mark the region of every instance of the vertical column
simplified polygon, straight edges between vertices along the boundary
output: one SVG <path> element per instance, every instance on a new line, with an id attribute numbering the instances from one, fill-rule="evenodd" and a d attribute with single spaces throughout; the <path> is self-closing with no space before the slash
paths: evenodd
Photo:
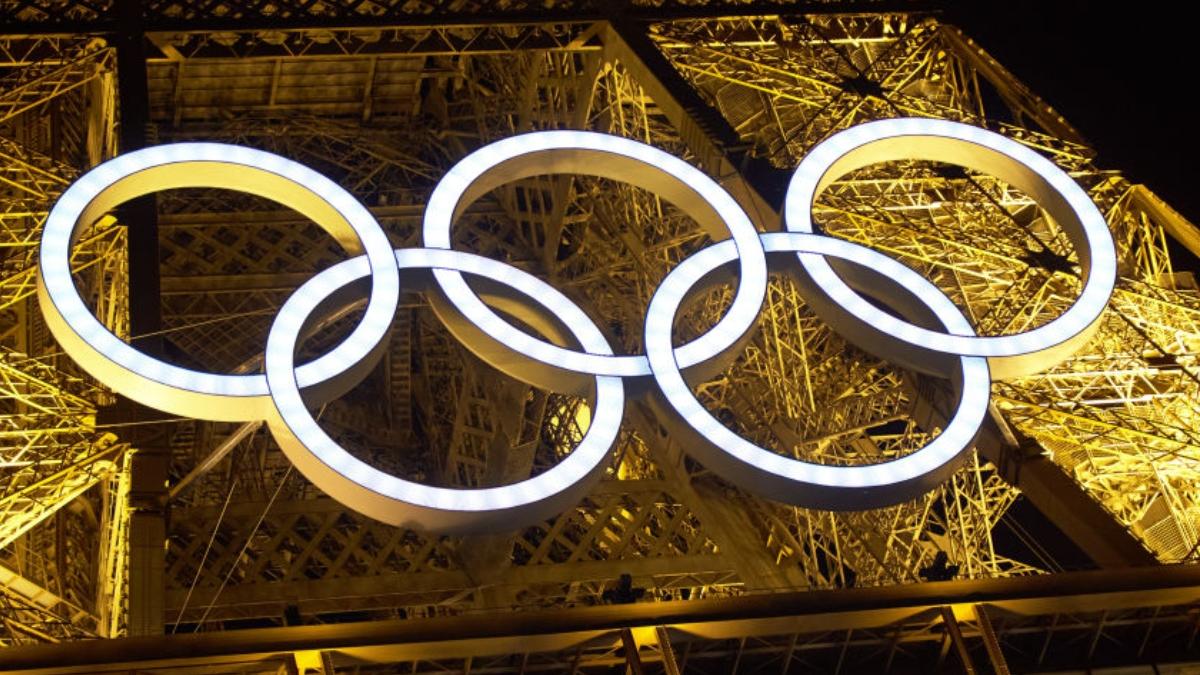
<path id="1" fill-rule="evenodd" d="M 1010 671 L 1005 658 L 998 639 L 984 605 L 974 603 L 973 608 L 993 671 L 998 675 L 1010 675 Z"/>
<path id="2" fill-rule="evenodd" d="M 955 650 L 966 675 L 976 675 L 977 671 L 971 658 L 958 621 L 951 606 L 942 606 L 941 613 L 945 632 L 949 643 Z"/>
<path id="3" fill-rule="evenodd" d="M 122 208 L 122 221 L 128 228 L 128 256 L 130 299 L 130 330 L 139 349 L 161 353 L 161 340 L 155 334 L 161 327 L 160 293 L 157 214 L 155 196 L 149 195 L 127 202 Z M 128 152 L 147 146 L 149 127 L 149 98 L 145 38 L 142 26 L 140 0 L 118 0 L 120 33 L 116 34 L 119 118 L 119 143 L 121 152 Z"/>
<path id="4" fill-rule="evenodd" d="M 132 635 L 162 634 L 164 622 L 164 579 L 166 528 L 166 487 L 169 452 L 166 437 L 159 425 L 136 424 L 152 421 L 158 413 L 122 399 L 116 406 L 115 417 L 133 423 L 127 436 L 136 449 L 131 468 L 129 543 L 128 632 Z M 134 345 L 147 354 L 162 355 L 160 288 L 156 197 L 149 195 L 126 203 L 119 211 L 119 222 L 126 226 L 128 262 L 129 323 Z M 117 0 L 118 32 L 114 37 L 117 59 L 120 152 L 128 152 L 147 145 L 149 126 L 149 101 L 146 47 L 140 0 Z"/>

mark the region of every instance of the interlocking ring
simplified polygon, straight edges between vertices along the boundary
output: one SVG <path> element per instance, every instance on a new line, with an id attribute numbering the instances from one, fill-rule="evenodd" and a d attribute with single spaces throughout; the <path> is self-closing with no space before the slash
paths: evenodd
<path id="1" fill-rule="evenodd" d="M 326 355 L 299 367 L 297 377 L 303 387 L 317 386 L 366 359 L 387 334 L 399 298 L 399 278 L 389 242 L 372 214 L 346 190 L 309 168 L 274 154 L 232 145 L 209 143 L 180 143 L 147 148 L 116 157 L 87 172 L 63 193 L 47 217 L 39 249 L 38 297 L 46 322 L 63 349 L 94 377 L 125 396 L 162 411 L 220 421 L 265 420 L 274 408 L 264 375 L 219 375 L 183 368 L 146 355 L 117 338 L 95 318 L 80 296 L 70 273 L 70 249 L 83 230 L 108 211 L 127 200 L 161 190 L 186 187 L 224 188 L 257 195 L 295 209 L 331 234 L 350 254 L 365 253 L 372 270 L 372 289 L 363 318 L 351 334 Z"/>
<path id="2" fill-rule="evenodd" d="M 648 190 L 679 207 L 716 240 L 730 236 L 738 252 L 739 278 L 736 293 L 730 308 L 711 330 L 677 350 L 676 358 L 685 370 L 719 357 L 752 327 L 765 296 L 767 284 L 765 257 L 755 229 L 746 213 L 724 189 L 692 165 L 656 148 L 625 138 L 585 131 L 549 131 L 521 135 L 498 141 L 470 154 L 453 167 L 434 189 L 424 215 L 423 234 L 425 246 L 450 249 L 451 224 L 472 201 L 499 185 L 537 174 L 568 173 L 592 175 L 623 181 Z M 651 373 L 646 356 L 620 356 L 583 353 L 534 338 L 500 318 L 478 298 L 455 269 L 435 270 L 434 277 L 449 303 L 442 313 L 469 313 L 495 327 L 493 336 L 518 356 L 525 356 L 523 367 L 538 374 L 537 383 L 550 388 L 564 387 L 563 373 L 631 377 L 648 377 Z"/>
<path id="3" fill-rule="evenodd" d="M 283 305 L 271 328 L 266 351 L 266 375 L 278 413 L 267 421 L 281 448 L 302 473 L 326 493 L 382 521 L 398 525 L 413 525 L 440 531 L 455 531 L 509 526 L 512 522 L 532 522 L 551 516 L 583 498 L 604 466 L 603 461 L 618 434 L 624 407 L 624 388 L 620 377 L 596 375 L 594 386 L 594 417 L 577 447 L 553 468 L 517 484 L 485 489 L 453 489 L 424 486 L 386 473 L 354 457 L 326 434 L 309 412 L 295 379 L 294 354 L 302 327 L 320 303 L 351 282 L 372 272 L 362 256 L 339 264 L 319 274 L 301 286 Z M 413 248 L 394 251 L 398 269 L 455 270 L 495 281 L 559 314 L 573 336 L 587 353 L 609 356 L 613 351 L 598 327 L 577 306 L 550 285 L 507 264 L 458 251 Z M 448 328 L 468 345 L 477 346 L 473 336 L 462 331 L 465 326 L 454 321 Z"/>
<path id="4" fill-rule="evenodd" d="M 789 187 L 784 208 L 787 232 L 759 234 L 737 202 L 715 182 L 680 159 L 633 140 L 583 131 L 534 132 L 491 143 L 461 160 L 438 184 L 425 211 L 423 248 L 391 249 L 379 224 L 351 195 L 310 169 L 266 152 L 202 142 L 167 145 L 123 155 L 92 170 L 68 189 L 50 213 L 42 240 L 37 292 L 48 324 L 64 349 L 98 380 L 148 406 L 197 418 L 230 421 L 265 420 L 286 455 L 312 483 L 353 509 L 387 523 L 449 532 L 511 529 L 551 516 L 581 499 L 600 475 L 623 418 L 626 378 L 646 383 L 632 391 L 650 396 L 688 452 L 731 481 L 753 492 L 798 506 L 859 510 L 903 501 L 935 486 L 959 466 L 986 416 L 990 380 L 1045 370 L 1076 350 L 1093 332 L 1115 284 L 1116 250 L 1101 214 L 1069 176 L 1037 154 L 990 131 L 943 120 L 896 119 L 862 124 L 828 138 L 800 163 Z M 70 276 L 69 251 L 80 229 L 122 201 L 160 189 L 191 186 L 226 187 L 276 200 L 312 218 L 358 256 L 313 276 L 284 303 L 270 328 L 262 375 L 216 375 L 174 366 L 140 353 L 108 332 L 86 308 Z M 593 419 L 579 445 L 559 465 L 530 479 L 495 488 L 455 489 L 421 485 L 393 476 L 353 456 L 324 433 L 308 410 L 360 381 L 382 350 L 403 282 L 406 288 L 425 291 L 452 333 L 489 364 L 530 385 L 592 397 Z M 899 262 L 864 246 L 814 233 L 810 212 L 815 196 L 837 178 L 873 162 L 913 158 L 947 161 L 992 173 L 1033 196 L 1061 226 L 1077 251 L 1085 287 L 1065 314 L 1035 329 L 1010 336 L 978 336 L 966 318 L 935 285 Z M 724 366 L 750 334 L 766 293 L 768 256 L 797 276 L 814 311 L 851 342 L 879 357 L 952 379 L 959 403 L 939 435 L 923 447 L 900 458 L 869 465 L 838 466 L 799 461 L 754 445 L 725 427 L 697 401 L 685 379 Z M 694 218 L 718 242 L 689 256 L 667 275 L 651 299 L 645 323 L 645 355 L 616 355 L 588 313 L 552 286 L 508 264 L 450 249 L 452 223 L 472 201 L 502 183 L 534 175 L 568 172 L 608 177 L 651 190 Z M 366 310 L 350 335 L 325 355 L 297 367 L 294 356 L 305 327 L 358 297 L 348 291 L 365 277 L 370 279 Z M 684 298 L 718 275 L 737 286 L 733 303 L 710 331 L 677 348 L 672 339 L 673 322 Z M 496 309 L 535 329 L 538 337 L 509 322 Z M 863 291 L 888 305 L 899 317 L 863 298 Z"/>
<path id="5" fill-rule="evenodd" d="M 673 322 L 683 298 L 704 276 L 736 258 L 736 252 L 725 241 L 692 254 L 669 273 L 651 299 L 645 324 L 645 346 L 658 388 L 668 403 L 668 418 L 676 422 L 672 431 L 689 437 L 688 451 L 721 475 L 744 488 L 784 502 L 815 508 L 858 510 L 896 503 L 898 494 L 913 496 L 938 485 L 957 468 L 962 455 L 972 444 L 986 413 L 991 382 L 986 359 L 961 355 L 959 368 L 951 374 L 959 397 L 958 407 L 939 435 L 925 446 L 900 458 L 870 465 L 834 466 L 792 459 L 755 445 L 725 427 L 699 403 L 684 380 L 672 352 L 671 334 Z M 835 257 L 873 272 L 877 283 L 871 287 L 873 293 L 893 301 L 907 295 L 924 305 L 946 330 L 962 335 L 974 334 L 971 326 L 949 298 L 933 284 L 896 260 L 860 245 L 830 237 L 797 233 L 772 233 L 760 235 L 767 253 L 795 253 Z M 867 352 L 886 358 L 887 353 L 878 343 L 850 338 Z"/>
<path id="6" fill-rule="evenodd" d="M 1030 195 L 1057 222 L 1077 252 L 1084 283 L 1080 296 L 1062 315 L 1037 328 L 1006 336 L 980 336 L 942 332 L 907 322 L 879 309 L 851 289 L 823 257 L 804 253 L 797 254 L 812 282 L 807 300 L 827 311 L 826 319 L 836 314 L 889 345 L 888 355 L 900 364 L 922 371 L 944 374 L 946 361 L 936 354 L 987 356 L 994 376 L 1001 380 L 1040 372 L 1056 365 L 1083 346 L 1094 333 L 1115 286 L 1117 267 L 1115 244 L 1104 217 L 1076 181 L 1044 157 L 1017 142 L 981 128 L 945 120 L 909 118 L 868 122 L 840 132 L 819 143 L 800 163 L 790 183 L 784 205 L 784 224 L 789 231 L 814 232 L 811 214 L 814 198 L 833 182 L 855 170 L 879 162 L 908 159 L 934 160 L 960 165 L 994 175 Z"/>

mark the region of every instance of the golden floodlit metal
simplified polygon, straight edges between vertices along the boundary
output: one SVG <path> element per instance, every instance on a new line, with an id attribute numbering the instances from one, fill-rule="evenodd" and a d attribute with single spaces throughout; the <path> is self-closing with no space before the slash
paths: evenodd
<path id="1" fill-rule="evenodd" d="M 115 390 L 150 407 L 195 418 L 230 421 L 265 420 L 288 457 L 308 479 L 343 504 L 384 522 L 439 531 L 509 530 L 550 516 L 587 495 L 621 426 L 628 378 L 646 384 L 631 391 L 653 397 L 689 453 L 741 487 L 780 501 L 807 507 L 856 510 L 903 501 L 935 486 L 957 467 L 985 418 L 991 380 L 1041 371 L 1058 363 L 1089 338 L 1113 291 L 1116 269 L 1115 247 L 1102 215 L 1073 180 L 1047 160 L 1003 136 L 966 124 L 932 119 L 891 119 L 854 126 L 820 143 L 797 168 L 785 201 L 786 232 L 759 234 L 737 202 L 711 178 L 676 157 L 636 141 L 589 131 L 543 131 L 515 136 L 485 146 L 464 158 L 442 178 L 425 209 L 423 248 L 393 249 L 370 212 L 330 179 L 272 153 L 212 143 L 182 143 L 153 147 L 117 157 L 88 172 L 65 192 L 49 215 L 41 243 L 37 293 L 48 324 L 61 345 L 84 369 Z M 267 340 L 264 375 L 219 375 L 182 368 L 144 355 L 105 329 L 86 307 L 70 275 L 69 256 L 75 238 L 102 214 L 124 201 L 162 188 L 218 187 L 249 192 L 292 207 L 331 233 L 355 257 L 323 271 L 297 289 L 278 312 Z M 593 420 L 570 456 L 548 471 L 515 484 L 483 489 L 434 488 L 398 478 L 359 460 L 325 434 L 308 410 L 361 380 L 381 351 L 402 289 L 426 291 L 451 331 L 486 362 L 529 385 L 592 397 Z M 993 174 L 1032 195 L 1060 225 L 1077 251 L 1085 287 L 1076 301 L 1060 318 L 1025 332 L 1003 336 L 977 336 L 971 324 L 940 289 L 906 266 L 866 246 L 814 233 L 810 215 L 813 199 L 822 189 L 850 171 L 875 162 L 916 158 L 950 162 Z M 937 438 L 908 455 L 874 465 L 838 466 L 802 462 L 754 445 L 732 432 L 701 406 L 685 379 L 723 368 L 751 332 L 767 292 L 768 257 L 799 276 L 815 311 L 848 340 L 884 359 L 953 380 L 959 405 Z M 594 320 L 560 291 L 509 264 L 450 249 L 450 226 L 471 201 L 499 185 L 528 175 L 579 173 L 618 179 L 648 190 L 679 206 L 719 242 L 685 258 L 660 284 L 646 312 L 645 355 L 616 355 Z M 365 312 L 353 331 L 335 348 L 307 364 L 294 363 L 304 328 L 334 305 L 346 305 L 346 293 L 360 279 L 370 279 Z M 714 274 L 737 285 L 734 300 L 713 328 L 688 344 L 674 346 L 673 329 L 676 312 L 699 282 Z M 492 309 L 518 318 L 542 334 L 534 337 Z M 882 310 L 859 293 L 868 293 L 900 314 Z"/>

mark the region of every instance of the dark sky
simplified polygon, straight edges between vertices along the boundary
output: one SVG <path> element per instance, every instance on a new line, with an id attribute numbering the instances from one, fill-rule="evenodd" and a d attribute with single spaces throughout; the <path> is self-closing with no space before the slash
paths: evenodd
<path id="1" fill-rule="evenodd" d="M 1195 108 L 1186 103 L 1200 84 L 1194 73 L 1200 30 L 1181 13 L 1154 9 L 1155 3 L 1124 3 L 1119 11 L 1104 9 L 1103 4 L 1066 0 L 986 2 L 982 0 L 960 0 L 947 8 L 945 19 L 960 26 L 997 59 L 1066 118 L 1098 152 L 1096 163 L 1100 168 L 1121 170 L 1129 179 L 1146 184 L 1191 221 L 1200 223 L 1200 192 L 1195 165 L 1200 146 Z"/>

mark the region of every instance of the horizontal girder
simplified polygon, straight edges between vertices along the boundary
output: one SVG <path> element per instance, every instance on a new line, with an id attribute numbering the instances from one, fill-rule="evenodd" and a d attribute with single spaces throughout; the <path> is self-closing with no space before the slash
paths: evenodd
<path id="1" fill-rule="evenodd" d="M 1150 608 L 1164 625 L 1175 622 L 1173 609 L 1200 601 L 1200 568 L 1188 565 L 1154 569 L 1065 573 L 1049 576 L 913 584 L 893 587 L 766 594 L 693 601 L 636 603 L 508 614 L 502 622 L 488 615 L 301 626 L 151 637 L 124 638 L 92 643 L 84 650 L 77 644 L 21 646 L 0 651 L 0 673 L 100 673 L 224 664 L 281 663 L 280 656 L 302 651 L 333 652 L 335 662 L 349 663 L 361 657 L 377 663 L 480 657 L 547 651 L 563 651 L 629 630 L 666 628 L 677 651 L 682 643 L 759 638 L 905 626 L 915 621 L 928 628 L 930 615 L 947 606 L 958 612 L 985 611 L 1003 641 L 1007 623 L 1029 628 L 1031 618 L 1044 622 L 1074 621 L 1088 613 Z M 1147 616 L 1143 623 L 1149 628 L 1154 622 Z"/>

